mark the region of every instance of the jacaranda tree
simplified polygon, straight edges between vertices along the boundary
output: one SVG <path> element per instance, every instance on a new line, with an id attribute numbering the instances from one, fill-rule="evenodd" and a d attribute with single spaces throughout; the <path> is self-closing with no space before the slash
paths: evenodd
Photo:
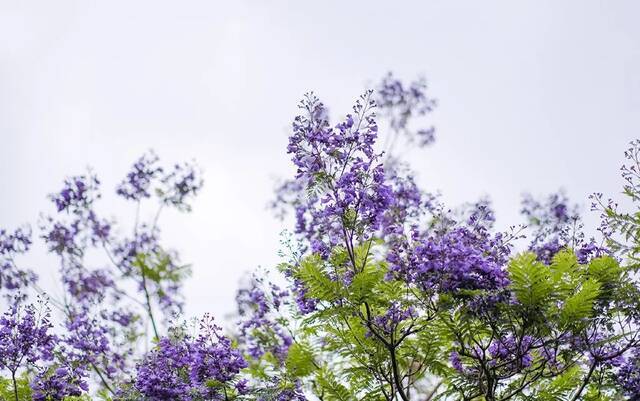
<path id="1" fill-rule="evenodd" d="M 282 263 L 272 272 L 256 272 L 237 295 L 238 314 L 236 330 L 225 334 L 209 315 L 194 324 L 182 322 L 182 284 L 190 272 L 175 252 L 160 242 L 159 215 L 166 207 L 186 211 L 203 184 L 197 168 L 190 163 L 164 168 L 152 152 L 140 158 L 115 192 L 131 202 L 138 215 L 155 200 L 156 216 L 149 222 L 134 220 L 130 236 L 116 236 L 115 222 L 103 219 L 96 211 L 100 182 L 92 172 L 68 178 L 60 192 L 50 196 L 56 213 L 40 220 L 40 237 L 58 259 L 64 294 L 59 300 L 44 294 L 34 273 L 21 267 L 20 257 L 33 243 L 28 228 L 0 232 L 0 285 L 7 307 L 0 323 L 0 400 L 30 400 L 272 400 L 375 401 L 479 400 L 613 400 L 640 399 L 640 288 L 637 278 L 640 254 L 640 219 L 637 212 L 626 213 L 601 194 L 592 195 L 593 207 L 602 216 L 598 240 L 586 237 L 577 210 L 561 192 L 540 200 L 526 195 L 521 206 L 525 224 L 501 233 L 494 228 L 494 212 L 486 198 L 454 208 L 444 206 L 437 195 L 419 189 L 397 150 L 429 145 L 435 140 L 433 127 L 423 128 L 422 120 L 436 105 L 422 80 L 406 85 L 389 74 L 375 90 L 366 91 L 342 120 L 331 124 L 328 111 L 312 92 L 304 96 L 287 147 L 297 173 L 278 187 L 273 207 L 278 216 L 293 215 L 295 222 L 294 232 L 283 237 Z M 624 193 L 635 207 L 640 199 L 640 142 L 633 142 L 626 154 Z"/>

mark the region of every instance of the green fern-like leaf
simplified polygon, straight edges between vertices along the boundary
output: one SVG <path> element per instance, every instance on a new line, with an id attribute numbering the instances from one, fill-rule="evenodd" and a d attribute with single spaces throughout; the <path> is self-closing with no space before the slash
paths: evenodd
<path id="1" fill-rule="evenodd" d="M 332 281 L 321 269 L 321 260 L 317 255 L 313 255 L 304 259 L 301 264 L 297 275 L 300 277 L 308 289 L 311 297 L 327 301 L 335 300 L 338 296 L 338 292 L 339 286 L 338 282 Z"/>
<path id="2" fill-rule="evenodd" d="M 307 348 L 297 343 L 292 345 L 289 349 L 285 365 L 289 373 L 295 377 L 305 377 L 312 373 L 316 368 L 314 364 L 313 353 Z"/>
<path id="3" fill-rule="evenodd" d="M 540 306 L 547 302 L 553 291 L 553 287 L 549 267 L 537 261 L 534 253 L 524 253 L 511 260 L 508 267 L 512 288 L 521 304 L 525 306 L 532 307 Z"/>
<path id="4" fill-rule="evenodd" d="M 594 300 L 597 298 L 600 292 L 601 284 L 593 279 L 588 279 L 575 294 L 566 299 L 561 310 L 561 320 L 566 324 L 572 324 L 582 319 L 589 317 L 592 313 Z"/>
<path id="5" fill-rule="evenodd" d="M 357 398 L 343 385 L 338 382 L 335 377 L 333 373 L 325 369 L 321 373 L 317 378 L 317 381 L 324 393 L 324 400 L 329 401 L 353 401 Z"/>

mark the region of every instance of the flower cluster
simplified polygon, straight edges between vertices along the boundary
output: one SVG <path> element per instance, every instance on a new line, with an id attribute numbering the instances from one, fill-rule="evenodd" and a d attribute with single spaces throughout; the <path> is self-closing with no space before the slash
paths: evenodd
<path id="1" fill-rule="evenodd" d="M 190 210 L 188 201 L 198 193 L 202 187 L 203 181 L 195 164 L 191 163 L 175 164 L 171 170 L 159 166 L 159 157 L 151 151 L 142 156 L 135 162 L 125 178 L 117 187 L 116 193 L 126 199 L 138 202 L 146 198 L 150 198 L 153 190 L 163 204 L 169 205 L 181 210 Z"/>
<path id="2" fill-rule="evenodd" d="M 414 284 L 424 291 L 433 292 L 445 292 L 455 293 L 461 290 L 496 290 L 504 287 L 509 283 L 507 275 L 503 268 L 509 254 L 509 247 L 504 244 L 502 234 L 497 234 L 492 236 L 479 234 L 466 227 L 457 227 L 440 235 L 434 235 L 424 238 L 420 238 L 420 233 L 414 232 L 414 244 L 408 244 L 391 250 L 386 258 L 390 264 L 390 273 L 395 276 Z"/>
<path id="3" fill-rule="evenodd" d="M 17 299 L 8 311 L 0 317 L 0 370 L 7 369 L 13 376 L 20 368 L 29 367 L 36 367 L 38 363 L 53 359 L 53 350 L 57 338 L 49 332 L 52 327 L 50 320 L 50 310 L 44 302 L 40 301 L 38 307 L 31 304 L 23 305 Z"/>
<path id="4" fill-rule="evenodd" d="M 219 333 L 220 328 L 214 324 L 212 319 L 206 316 L 200 323 L 199 335 L 195 338 L 184 333 L 177 333 L 172 337 L 165 337 L 160 340 L 156 348 L 146 356 L 137 369 L 134 387 L 144 398 L 151 401 L 178 400 L 192 401 L 197 399 L 218 400 L 228 399 L 227 392 L 237 387 L 238 392 L 244 391 L 244 382 L 236 381 L 238 373 L 247 365 L 238 350 L 232 348 L 230 340 Z"/>
<path id="5" fill-rule="evenodd" d="M 125 179 L 119 184 L 116 190 L 117 194 L 128 200 L 140 201 L 151 196 L 151 186 L 155 179 L 159 177 L 163 172 L 162 167 L 158 166 L 159 158 L 155 153 L 150 152 L 141 156 L 133 165 L 131 169 L 127 174 Z"/>
<path id="6" fill-rule="evenodd" d="M 95 175 L 89 174 L 70 177 L 65 179 L 63 189 L 58 193 L 49 196 L 56 206 L 59 213 L 65 211 L 73 214 L 80 213 L 85 210 L 90 208 L 93 204 L 100 196 L 98 189 L 100 182 Z"/>
<path id="7" fill-rule="evenodd" d="M 592 257 L 608 253 L 606 249 L 597 245 L 593 239 L 586 241 L 582 229 L 582 225 L 577 206 L 570 206 L 567 196 L 562 192 L 550 194 L 544 201 L 537 200 L 530 195 L 525 195 L 523 199 L 521 213 L 527 220 L 528 225 L 532 231 L 532 239 L 528 248 L 538 255 L 539 260 L 549 264 L 555 254 L 565 247 L 570 247 L 578 251 L 581 263 L 585 263 Z"/>
<path id="8" fill-rule="evenodd" d="M 28 251 L 32 243 L 30 230 L 27 228 L 18 228 L 13 233 L 9 232 L 4 229 L 0 229 L 0 290 L 5 289 L 12 292 L 20 291 L 32 283 L 36 281 L 37 277 L 32 271 L 19 268 L 16 264 L 15 259 L 16 255 L 23 254 Z"/>
<path id="9" fill-rule="evenodd" d="M 410 142 L 417 142 L 418 146 L 424 147 L 432 144 L 435 140 L 435 127 L 420 128 L 416 130 L 410 130 L 409 124 L 412 118 L 424 116 L 432 112 L 437 104 L 436 100 L 427 95 L 427 84 L 424 79 L 420 79 L 413 81 L 406 85 L 389 72 L 381 81 L 376 91 L 376 101 L 382 113 L 389 121 L 392 130 L 395 134 L 404 133 Z"/>
<path id="10" fill-rule="evenodd" d="M 281 323 L 281 312 L 288 302 L 289 292 L 270 282 L 265 284 L 264 278 L 253 275 L 248 287 L 239 290 L 236 297 L 236 301 L 240 317 L 238 337 L 240 348 L 246 352 L 252 359 L 256 360 L 268 354 L 276 358 L 279 364 L 283 364 L 293 340 L 291 336 L 287 333 L 287 329 Z"/>
<path id="11" fill-rule="evenodd" d="M 417 310 L 411 306 L 403 306 L 398 302 L 393 302 L 384 313 L 383 315 L 377 316 L 373 319 L 375 326 L 382 332 L 387 335 L 395 333 L 399 325 L 403 322 L 417 317 Z"/>
<path id="12" fill-rule="evenodd" d="M 188 202 L 191 198 L 198 194 L 203 185 L 203 181 L 198 170 L 193 163 L 175 164 L 174 167 L 168 174 L 163 177 L 162 181 L 164 188 L 159 191 L 163 203 L 174 207 L 180 210 L 189 210 L 192 208 Z"/>
<path id="13" fill-rule="evenodd" d="M 494 340 L 489 346 L 488 351 L 493 359 L 490 362 L 493 366 L 500 365 L 507 369 L 515 369 L 517 370 L 531 366 L 533 358 L 531 354 L 535 341 L 531 336 L 526 335 L 521 338 L 517 338 L 512 335 L 508 336 Z"/>
<path id="14" fill-rule="evenodd" d="M 36 401 L 62 400 L 66 397 L 75 396 L 79 396 L 89 391 L 89 387 L 87 379 L 88 373 L 86 366 L 82 364 L 72 363 L 68 362 L 39 373 L 34 379 L 31 384 L 31 388 L 33 392 L 33 400 Z"/>
<path id="15" fill-rule="evenodd" d="M 296 212 L 297 232 L 306 236 L 313 250 L 327 256 L 330 248 L 345 241 L 343 228 L 348 227 L 347 237 L 364 239 L 380 228 L 384 213 L 393 201 L 391 189 L 385 182 L 384 173 L 379 154 L 375 153 L 374 146 L 378 130 L 374 112 L 375 103 L 371 98 L 372 92 L 367 92 L 355 103 L 353 115 L 347 115 L 344 121 L 331 129 L 323 105 L 313 94 L 307 94 L 300 106 L 307 114 L 297 116 L 293 124 L 294 133 L 290 138 L 288 152 L 293 154 L 293 162 L 298 168 L 297 179 L 304 181 L 308 190 L 312 193 L 308 203 L 298 204 Z"/>
<path id="16" fill-rule="evenodd" d="M 631 399 L 637 399 L 640 395 L 640 348 L 635 348 L 629 357 L 617 372 L 616 379 L 617 383 L 623 388 L 625 395 Z"/>

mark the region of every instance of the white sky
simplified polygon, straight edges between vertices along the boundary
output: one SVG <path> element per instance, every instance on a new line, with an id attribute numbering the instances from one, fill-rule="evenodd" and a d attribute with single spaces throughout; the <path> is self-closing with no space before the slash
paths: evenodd
<path id="1" fill-rule="evenodd" d="M 272 194 L 275 177 L 289 175 L 289 158 L 285 153 L 289 125 L 303 92 L 314 89 L 335 114 L 342 115 L 367 84 L 391 69 L 404 78 L 425 74 L 440 105 L 431 120 L 437 127 L 437 145 L 411 157 L 422 184 L 430 190 L 440 189 L 451 204 L 473 200 L 487 193 L 493 198 L 502 226 L 516 222 L 521 192 L 543 194 L 564 187 L 572 198 L 587 207 L 587 194 L 597 191 L 613 194 L 619 191 L 618 169 L 626 143 L 640 133 L 640 3 L 632 1 L 497 1 L 491 2 L 415 1 L 352 1 L 294 2 L 258 1 L 76 1 L 0 1 L 0 225 L 11 228 L 25 222 L 36 226 L 39 211 L 51 211 L 44 196 L 60 187 L 62 179 L 91 165 L 102 179 L 106 194 L 100 207 L 123 219 L 133 217 L 133 208 L 110 192 L 139 154 L 152 147 L 167 162 L 196 158 L 205 171 L 206 184 L 191 216 L 167 212 L 162 222 L 166 242 L 182 252 L 183 260 L 193 263 L 195 273 L 186 285 L 189 315 L 209 311 L 221 317 L 234 310 L 233 297 L 241 274 L 258 266 L 271 267 L 278 263 L 279 233 L 284 227 L 264 207 Z M 38 252 L 24 260 L 46 279 L 55 275 L 55 260 Z"/>

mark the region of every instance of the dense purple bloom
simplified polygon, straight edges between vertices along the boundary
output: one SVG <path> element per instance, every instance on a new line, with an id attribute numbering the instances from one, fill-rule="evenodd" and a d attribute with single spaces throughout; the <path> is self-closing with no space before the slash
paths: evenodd
<path id="1" fill-rule="evenodd" d="M 293 155 L 293 161 L 297 168 L 297 179 L 302 181 L 311 194 L 307 201 L 296 206 L 297 232 L 304 235 L 312 246 L 312 250 L 326 256 L 328 248 L 346 241 L 345 235 L 352 239 L 365 240 L 381 226 L 385 212 L 393 202 L 393 194 L 386 182 L 379 155 L 373 149 L 378 129 L 373 110 L 375 103 L 371 98 L 371 92 L 366 92 L 354 106 L 354 115 L 348 115 L 343 122 L 331 129 L 323 104 L 312 94 L 307 94 L 300 106 L 305 112 L 294 120 L 293 126 L 294 132 L 290 139 L 287 151 Z"/>
<path id="2" fill-rule="evenodd" d="M 162 338 L 159 342 L 156 349 L 147 355 L 142 363 L 138 366 L 135 386 L 149 401 L 176 400 L 191 400 L 191 384 L 188 378 L 189 366 L 191 362 L 189 344 L 183 341 L 173 341 L 168 338 Z"/>
<path id="3" fill-rule="evenodd" d="M 65 362 L 64 364 L 56 366 L 38 373 L 32 381 L 31 386 L 33 393 L 33 401 L 61 401 L 70 396 L 79 396 L 88 391 L 89 387 L 87 381 L 88 373 L 85 365 L 72 362 Z"/>
<path id="4" fill-rule="evenodd" d="M 0 317 L 0 368 L 15 373 L 19 368 L 28 366 L 33 367 L 39 362 L 51 360 L 53 356 L 53 350 L 57 338 L 48 331 L 52 328 L 50 321 L 50 310 L 42 301 L 37 309 L 32 303 L 23 307 L 17 299 L 6 313 Z"/>
<path id="5" fill-rule="evenodd" d="M 416 285 L 424 291 L 455 292 L 461 290 L 494 290 L 502 288 L 508 284 L 508 278 L 503 268 L 510 250 L 503 244 L 501 235 L 488 236 L 480 235 L 464 227 L 457 227 L 441 235 L 434 235 L 417 241 L 414 246 L 408 245 L 404 248 L 397 248 L 390 251 L 387 258 L 390 263 L 390 273 Z"/>
<path id="6" fill-rule="evenodd" d="M 231 341 L 226 337 L 220 334 L 221 328 L 217 326 L 213 323 L 213 319 L 209 315 L 205 315 L 200 324 L 200 331 L 198 337 L 195 339 L 192 356 L 190 378 L 194 387 L 199 388 L 201 393 L 205 394 L 205 397 L 212 399 L 219 395 L 219 389 L 208 387 L 209 381 L 214 380 L 219 383 L 226 383 L 232 381 L 240 371 L 248 365 L 239 351 L 231 347 Z"/>
<path id="7" fill-rule="evenodd" d="M 640 348 L 635 348 L 629 357 L 619 369 L 616 376 L 616 381 L 622 388 L 626 396 L 630 399 L 638 399 L 640 396 Z"/>
<path id="8" fill-rule="evenodd" d="M 206 316 L 201 322 L 200 334 L 195 339 L 184 334 L 175 338 L 164 337 L 159 342 L 156 348 L 148 354 L 138 367 L 134 386 L 148 401 L 181 400 L 189 401 L 198 399 L 219 400 L 225 399 L 224 392 L 242 369 L 247 365 L 238 350 L 232 348 L 230 340 L 219 333 L 220 328 L 214 325 L 212 319 Z M 210 383 L 218 383 L 211 387 Z"/>
<path id="9" fill-rule="evenodd" d="M 108 354 L 110 350 L 110 346 L 108 336 L 108 329 L 95 318 L 91 318 L 84 312 L 80 311 L 71 315 L 66 323 L 67 334 L 65 337 L 65 342 L 76 350 L 83 358 L 92 363 L 97 363 L 99 359 Z"/>
<path id="10" fill-rule="evenodd" d="M 489 353 L 493 359 L 490 362 L 492 366 L 501 365 L 505 368 L 512 369 L 517 371 L 530 366 L 533 360 L 533 356 L 531 355 L 531 351 L 535 343 L 534 339 L 530 336 L 524 336 L 521 338 L 517 338 L 512 335 L 507 336 L 494 340 L 490 345 L 488 349 Z"/>

